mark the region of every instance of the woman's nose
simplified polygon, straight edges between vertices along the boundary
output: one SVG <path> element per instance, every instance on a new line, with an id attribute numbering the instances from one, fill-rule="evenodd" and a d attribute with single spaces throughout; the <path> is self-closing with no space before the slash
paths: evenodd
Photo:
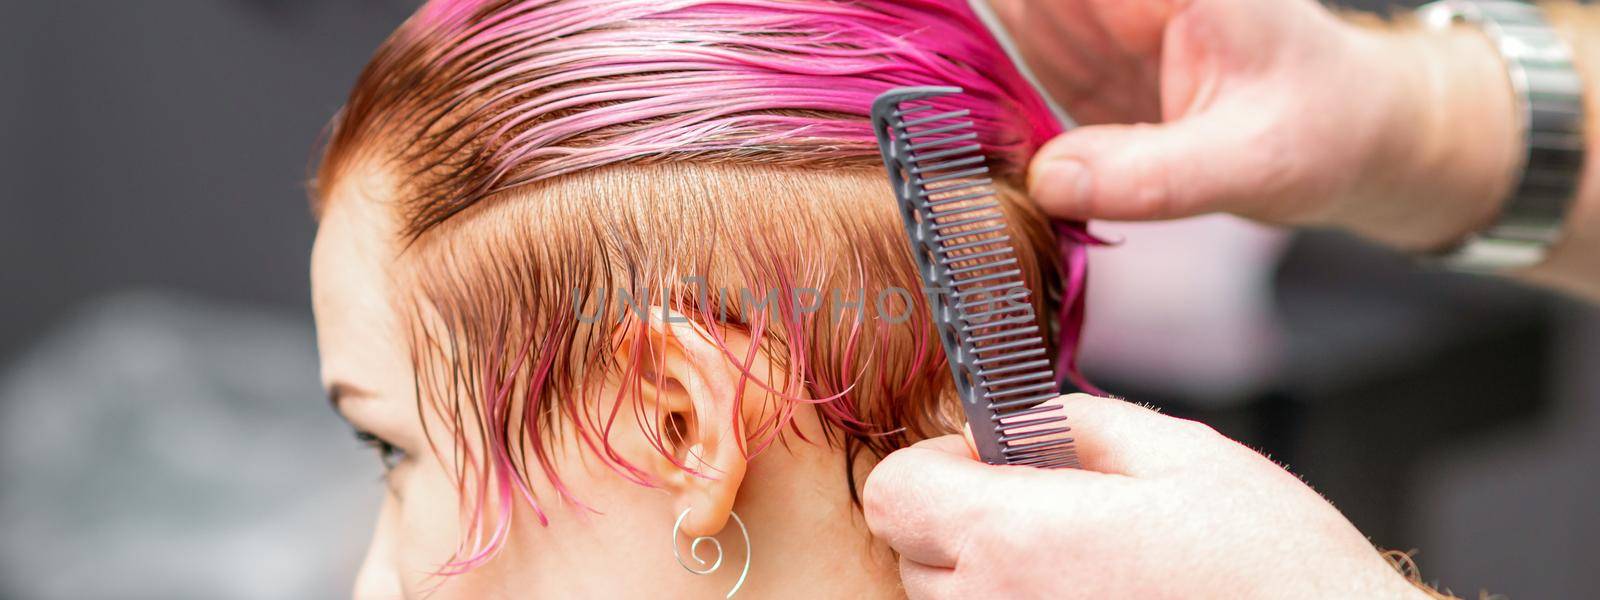
<path id="1" fill-rule="evenodd" d="M 404 587 L 396 561 L 396 556 L 394 542 L 394 518 L 397 511 L 393 510 L 391 502 L 386 501 L 379 518 L 365 558 L 357 574 L 352 593 L 353 600 L 399 600 L 405 598 Z"/>
<path id="2" fill-rule="evenodd" d="M 396 570 L 389 564 L 379 564 L 373 560 L 374 554 L 369 554 L 357 576 L 352 594 L 353 600 L 400 600 L 404 598 L 404 591 Z"/>

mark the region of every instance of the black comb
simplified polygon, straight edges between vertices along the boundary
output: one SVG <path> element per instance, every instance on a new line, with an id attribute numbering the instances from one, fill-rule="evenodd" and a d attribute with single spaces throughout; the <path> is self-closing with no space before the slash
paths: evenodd
<path id="1" fill-rule="evenodd" d="M 1058 396 L 1052 363 L 1008 230 L 1007 219 L 996 198 L 986 159 L 968 110 L 949 110 L 935 106 L 939 98 L 963 92 L 959 87 L 900 87 L 881 94 L 874 102 L 871 115 L 879 146 L 899 207 L 928 302 L 980 459 L 991 464 L 1051 468 L 1080 466 L 1061 405 L 1044 403 Z"/>

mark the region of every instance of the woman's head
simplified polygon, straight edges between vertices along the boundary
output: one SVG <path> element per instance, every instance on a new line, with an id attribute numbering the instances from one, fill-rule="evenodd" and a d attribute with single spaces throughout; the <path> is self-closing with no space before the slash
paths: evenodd
<path id="1" fill-rule="evenodd" d="M 518 572 L 520 590 L 548 586 L 601 591 L 629 580 L 657 582 L 677 571 L 664 537 L 684 509 L 688 534 L 716 534 L 737 500 L 759 549 L 860 531 L 848 508 L 859 476 L 884 452 L 957 428 L 948 378 L 864 114 L 876 93 L 899 85 L 961 84 L 996 170 L 1015 181 L 1028 153 L 1052 133 L 1042 107 L 959 0 L 885 2 L 789 0 L 607 2 L 568 0 L 509 2 L 457 1 L 428 3 L 380 49 L 337 121 L 318 175 L 315 200 L 322 225 L 312 265 L 325 375 L 342 411 L 397 463 L 364 578 L 419 592 L 444 580 L 433 575 L 467 572 L 439 590 L 478 594 Z M 1002 182 L 1000 195 L 1013 224 L 1031 288 L 1058 291 L 1051 232 L 1013 185 Z"/>

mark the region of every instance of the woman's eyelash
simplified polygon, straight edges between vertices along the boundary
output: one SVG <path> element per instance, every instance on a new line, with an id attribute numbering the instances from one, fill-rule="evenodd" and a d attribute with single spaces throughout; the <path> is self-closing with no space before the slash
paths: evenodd
<path id="1" fill-rule="evenodd" d="M 377 451 L 384 468 L 385 473 L 391 471 L 401 463 L 407 456 L 405 451 L 384 439 L 372 433 L 360 430 L 354 430 L 354 436 L 359 442 Z"/>

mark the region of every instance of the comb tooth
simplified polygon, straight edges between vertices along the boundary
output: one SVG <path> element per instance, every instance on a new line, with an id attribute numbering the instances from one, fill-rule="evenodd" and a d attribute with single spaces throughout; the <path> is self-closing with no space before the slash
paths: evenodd
<path id="1" fill-rule="evenodd" d="M 1053 380 L 1048 382 L 1012 388 L 1001 391 L 995 391 L 987 392 L 982 396 L 986 399 L 997 399 L 1045 391 L 1053 391 L 1057 388 Z"/>
<path id="2" fill-rule="evenodd" d="M 989 190 L 978 190 L 978 192 L 970 192 L 970 194 L 954 195 L 948 198 L 939 198 L 939 200 L 930 200 L 930 202 L 923 202 L 923 206 L 930 211 L 945 205 L 954 205 L 954 203 L 967 202 L 981 198 L 994 197 L 994 193 Z M 994 206 L 1001 205 L 997 201 Z"/>
<path id="3" fill-rule="evenodd" d="M 981 357 L 974 356 L 974 364 L 980 365 L 988 365 L 1005 362 L 1009 362 L 1026 358 L 1030 358 L 1045 351 L 1043 347 L 1025 347 L 1015 350 L 1000 354 Z"/>
<path id="4" fill-rule="evenodd" d="M 1034 325 L 1036 315 L 1031 312 L 1031 304 L 1006 304 L 1007 308 L 985 311 L 981 313 L 961 311 L 956 312 L 962 317 L 956 320 L 955 325 L 974 333 L 984 330 L 989 330 L 984 333 L 991 333 L 999 329 L 1010 328 L 1014 325 Z M 995 316 L 981 317 L 976 315 L 995 313 L 999 315 L 1008 314 L 1004 312 L 997 313 L 997 310 L 1015 313 L 1010 316 Z M 1005 301 L 1005 297 L 998 300 Z M 973 306 L 982 306 L 981 303 Z"/>
<path id="5" fill-rule="evenodd" d="M 974 387 L 992 390 L 984 394 L 983 398 L 994 401 L 1004 398 L 1027 394 L 1038 395 L 1042 392 L 1055 392 L 1056 386 L 1052 372 L 1041 371 L 1042 377 L 1035 377 L 1003 384 L 993 384 L 979 383 Z M 1026 383 L 1030 381 L 1035 383 Z"/>
<path id="6" fill-rule="evenodd" d="M 993 296 L 953 305 L 963 321 L 976 328 L 984 328 L 1011 324 L 1031 322 L 1035 316 L 1032 311 L 1033 305 L 1028 302 L 1012 302 L 1010 298 L 1003 296 Z M 1000 317 L 1012 312 L 1018 313 L 1014 316 Z M 978 311 L 982 307 L 993 307 Z"/>
<path id="7" fill-rule="evenodd" d="M 963 109 L 930 116 L 922 117 L 909 121 L 903 123 L 899 126 L 902 130 L 908 128 L 922 125 L 938 121 L 954 119 L 965 117 L 971 114 L 971 109 Z"/>
<path id="8" fill-rule="evenodd" d="M 974 333 L 983 330 L 988 330 L 992 331 L 996 329 L 1006 328 L 1017 325 L 1027 325 L 1035 323 L 1037 317 L 1030 311 L 1028 311 L 1017 316 L 987 321 L 977 321 L 970 323 L 963 323 L 961 326 Z"/>
<path id="9" fill-rule="evenodd" d="M 1007 271 L 975 276 L 955 281 L 958 286 L 1005 278 L 1021 277 L 1021 269 L 1014 269 Z"/>
<path id="10" fill-rule="evenodd" d="M 977 253 L 973 253 L 956 256 L 948 256 L 940 261 L 941 266 L 948 266 L 958 262 L 976 260 L 1013 252 L 1014 250 L 1011 246 L 1007 245 L 998 248 Z M 975 267 L 980 268 L 986 265 L 978 265 Z M 1015 258 L 1010 259 L 1013 263 Z"/>
<path id="11" fill-rule="evenodd" d="M 1068 417 L 1064 411 L 1060 410 L 1044 411 L 1043 416 L 1033 415 L 1027 415 L 1032 418 L 1021 418 L 1014 416 L 1005 417 L 1006 421 L 1002 422 L 996 422 L 993 426 L 997 432 L 1004 432 L 1018 433 L 1019 430 L 1047 425 L 1067 426 Z M 1054 404 L 1042 405 L 1045 406 L 1060 406 Z"/>
<path id="12" fill-rule="evenodd" d="M 1064 445 L 1072 443 L 1071 438 L 1063 438 L 1029 443 L 1017 445 L 1008 446 L 1002 450 L 1006 455 L 1012 456 L 1036 454 L 1036 452 L 1031 453 L 1028 451 L 1035 451 L 1046 448 Z"/>
<path id="13" fill-rule="evenodd" d="M 1053 460 L 1030 463 L 1029 466 L 1044 469 L 1073 468 L 1081 468 L 1075 455 L 1070 453 L 1070 448 L 1067 451 Z M 1018 463 L 1009 463 L 1013 465 Z"/>
<path id="14" fill-rule="evenodd" d="M 976 348 L 975 352 L 981 353 L 1005 350 L 1033 345 L 1037 343 L 1033 338 L 1018 340 L 1010 342 L 995 343 Z"/>
<path id="15" fill-rule="evenodd" d="M 956 292 L 952 295 L 957 298 L 965 298 L 972 295 L 1009 290 L 1018 286 L 1016 282 L 1007 282 L 1009 283 L 969 289 Z"/>
<path id="16" fill-rule="evenodd" d="M 960 238 L 973 237 L 1000 232 L 1005 229 L 1005 224 L 1000 224 L 989 227 L 967 231 L 939 235 L 934 238 L 935 243 L 941 243 Z M 985 238 L 977 241 L 987 244 L 997 242 L 997 238 Z M 944 254 L 948 255 L 953 248 L 959 247 L 959 245 L 955 245 L 942 248 L 941 250 Z"/>
<path id="17" fill-rule="evenodd" d="M 1039 443 L 1047 445 L 1026 453 L 1006 454 L 1002 452 L 1008 464 L 1031 464 L 1036 466 L 1043 464 L 1057 465 L 1065 461 L 1077 460 L 1074 451 L 1075 444 L 1067 440 L 1051 440 Z"/>
<path id="18" fill-rule="evenodd" d="M 992 185 L 993 180 L 989 178 L 982 178 L 975 180 L 946 186 L 934 189 L 925 189 L 918 192 L 918 196 L 927 197 L 936 194 L 963 190 L 975 187 Z"/>
<path id="19" fill-rule="evenodd" d="M 963 267 L 948 270 L 947 273 L 953 276 L 984 269 L 1010 265 L 1017 263 L 1017 257 L 1011 257 L 1005 259 Z"/>
<path id="20" fill-rule="evenodd" d="M 914 180 L 916 185 L 926 188 L 927 184 L 939 183 L 952 180 L 961 179 L 965 179 L 988 173 L 989 170 L 987 166 L 983 166 L 935 176 L 930 178 L 923 178 L 919 177 Z"/>
<path id="21" fill-rule="evenodd" d="M 982 149 L 979 144 L 973 143 L 952 148 L 942 149 L 921 154 L 917 156 L 917 161 L 933 160 L 955 155 L 974 153 L 981 153 Z"/>
<path id="22" fill-rule="evenodd" d="M 947 218 L 952 216 L 965 214 L 980 211 L 986 211 L 993 214 L 986 214 L 984 218 L 1003 218 L 1003 213 L 999 212 L 999 202 L 986 202 L 988 203 L 975 204 L 967 206 L 959 206 L 940 211 L 932 214 L 937 218 Z M 929 209 L 938 207 L 930 204 Z"/>
<path id="23" fill-rule="evenodd" d="M 972 213 L 978 213 L 987 219 L 1004 219 L 1004 215 L 997 201 L 991 199 L 992 195 L 984 194 L 975 199 L 969 198 L 964 202 L 953 199 L 948 202 L 937 202 L 925 204 L 920 212 L 928 218 L 943 220 L 959 215 L 968 215 Z"/>
<path id="24" fill-rule="evenodd" d="M 1007 301 L 1011 298 L 980 298 L 975 301 L 965 302 L 956 302 L 955 307 L 962 315 L 979 315 L 969 310 L 981 306 L 988 306 L 997 302 Z M 1013 307 L 1020 309 L 1025 306 L 1032 306 L 1032 304 L 1006 304 L 1006 309 Z M 981 314 L 989 314 L 989 312 L 981 312 Z"/>
<path id="25" fill-rule="evenodd" d="M 909 114 L 920 112 L 929 109 L 933 108 L 933 106 L 929 104 L 923 104 L 919 105 L 914 105 L 909 108 L 901 108 L 893 112 L 893 116 L 899 118 Z"/>
<path id="26" fill-rule="evenodd" d="M 1004 295 L 977 298 L 971 301 L 958 303 L 953 306 L 964 321 L 970 322 L 974 327 L 991 327 L 999 325 L 1030 322 L 1035 316 L 1030 298 L 1019 298 L 1017 302 Z M 1011 313 L 1016 313 L 1009 316 L 1004 316 Z"/>
<path id="27" fill-rule="evenodd" d="M 1007 454 L 1008 462 L 1015 464 L 1019 462 L 1038 463 L 1044 462 L 1051 463 L 1061 460 L 1076 459 L 1071 454 L 1075 444 L 1072 438 L 1061 438 L 1034 443 L 1039 445 L 1026 452 Z M 1015 449 L 1021 446 L 1008 446 Z"/>
<path id="28" fill-rule="evenodd" d="M 966 327 L 973 331 L 990 328 L 1032 323 L 1035 321 L 1035 317 L 1030 310 L 1028 315 L 1021 316 L 977 324 L 966 325 Z M 1023 305 L 1030 308 L 1032 305 Z"/>
<path id="29" fill-rule="evenodd" d="M 986 211 L 986 213 L 957 221 L 946 221 L 933 227 L 948 227 L 969 226 L 975 222 L 993 221 L 999 218 L 998 213 L 992 213 L 989 208 L 996 208 L 993 202 L 986 205 L 966 206 L 966 208 L 953 208 L 938 214 L 933 218 L 945 219 L 958 214 L 967 214 L 976 211 Z"/>
<path id="30" fill-rule="evenodd" d="M 1051 460 L 1061 456 L 1063 450 L 1069 450 L 1075 443 L 1074 439 L 1070 437 L 1053 439 L 1026 443 L 1018 445 L 1003 444 L 1005 453 L 1009 460 L 1018 461 L 1028 461 Z"/>
<path id="31" fill-rule="evenodd" d="M 998 423 L 1004 419 L 1014 418 L 1034 415 L 1062 410 L 1060 405 L 1051 404 L 1047 405 L 1042 405 L 1020 410 L 999 414 L 991 415 L 990 420 Z"/>
<path id="32" fill-rule="evenodd" d="M 975 336 L 967 340 L 973 344 L 1018 335 L 1025 335 L 1037 333 L 1040 328 L 1036 325 L 1026 327 L 989 333 Z"/>
<path id="33" fill-rule="evenodd" d="M 932 225 L 932 230 L 937 231 L 941 231 L 946 229 L 993 221 L 995 217 L 991 215 L 980 215 L 980 216 Z M 945 214 L 941 214 L 936 217 L 945 217 Z"/>
<path id="34" fill-rule="evenodd" d="M 952 143 L 962 142 L 976 140 L 977 136 L 975 132 L 961 134 L 932 140 L 911 143 L 906 145 L 906 149 L 913 152 L 927 148 L 936 147 Z"/>
<path id="35" fill-rule="evenodd" d="M 1023 375 L 1017 376 L 985 382 L 979 385 L 992 389 L 998 387 L 1006 386 L 1029 381 L 1034 381 L 1042 379 L 1051 379 L 1053 384 L 1053 374 L 1048 371 L 1035 371 Z"/>
<path id="36" fill-rule="evenodd" d="M 978 370 L 977 377 L 988 377 L 993 375 L 1049 366 L 1051 361 L 1046 359 L 1033 361 L 991 369 Z"/>
<path id="37" fill-rule="evenodd" d="M 973 364 L 981 366 L 987 364 L 993 364 L 1023 358 L 1040 355 L 1045 353 L 1045 349 L 1041 347 L 1039 348 L 1033 348 L 1013 353 L 983 358 L 974 359 Z"/>
<path id="38" fill-rule="evenodd" d="M 976 314 L 972 309 L 980 307 L 999 305 L 1007 307 L 1013 307 L 1032 306 L 1026 302 L 1012 302 L 1012 298 L 1003 294 L 998 295 L 985 295 L 969 300 L 964 299 L 953 306 L 960 314 Z M 971 295 L 962 293 L 961 296 Z"/>
<path id="39" fill-rule="evenodd" d="M 951 256 L 955 252 L 988 245 L 1008 243 L 1010 239 L 1009 235 L 1002 235 L 991 238 L 988 238 L 941 247 L 938 252 L 943 256 L 948 257 L 951 262 L 971 259 L 975 255 Z"/>
<path id="40" fill-rule="evenodd" d="M 942 199 L 925 203 L 923 206 L 930 210 L 942 207 L 947 205 L 994 196 L 991 192 L 985 190 Z M 994 206 L 998 207 L 998 203 L 993 203 Z"/>
<path id="41" fill-rule="evenodd" d="M 979 320 L 975 319 L 969 323 L 960 324 L 975 334 L 981 333 L 988 334 L 1004 330 L 1015 330 L 1030 326 L 1038 325 L 1037 315 L 1033 313 L 1031 304 L 1022 304 L 1018 306 L 1028 309 L 1019 311 L 1014 315 L 1001 318 Z M 1038 335 L 1030 335 L 1030 339 L 1038 339 L 1042 342 Z"/>
<path id="42" fill-rule="evenodd" d="M 1046 456 L 1037 457 L 1033 459 L 1025 461 L 1019 461 L 1007 460 L 1006 464 L 1011 465 L 1026 466 L 1044 469 L 1054 469 L 1071 466 L 1075 466 L 1075 462 L 1076 458 L 1070 454 L 1070 449 L 1065 449 Z"/>
<path id="43" fill-rule="evenodd" d="M 949 169 L 983 163 L 986 159 L 980 155 L 976 155 L 937 163 L 914 167 L 911 169 L 911 173 L 916 174 Z M 918 160 L 926 161 L 926 157 Z"/>
<path id="44" fill-rule="evenodd" d="M 962 121 L 950 124 L 914 131 L 910 131 L 902 128 L 902 132 L 906 135 L 903 139 L 916 139 L 942 135 L 973 127 L 973 121 Z"/>
<path id="45" fill-rule="evenodd" d="M 1068 419 L 1063 413 L 1062 415 L 1054 415 L 1046 417 L 1005 423 L 997 425 L 997 431 L 1050 424 L 1063 422 Z"/>
<path id="46" fill-rule="evenodd" d="M 1048 429 L 1052 434 L 1070 432 L 1072 427 L 1066 423 L 1067 419 L 1065 413 L 1042 418 L 995 424 L 994 429 L 997 433 L 1015 436 L 1020 436 L 1026 433 L 1033 433 L 1046 431 L 1043 427 L 1047 425 L 1052 426 Z"/>
<path id="47" fill-rule="evenodd" d="M 1053 393 L 1047 396 L 1041 393 L 1042 401 L 1031 406 L 996 409 L 1000 416 L 995 419 L 998 427 L 1006 426 L 1000 420 L 1028 417 L 1036 417 L 1040 415 L 1057 415 L 1067 419 L 1065 411 L 1061 409 L 1059 404 L 1046 402 L 1057 395 Z"/>
<path id="48" fill-rule="evenodd" d="M 1052 381 L 1047 393 L 1039 394 L 1039 395 L 993 403 L 992 406 L 998 410 L 1003 410 L 1020 407 L 1029 406 L 1055 398 L 1058 394 Z"/>
<path id="49" fill-rule="evenodd" d="M 1071 427 L 1056 427 L 1015 434 L 1003 435 L 998 439 L 1003 443 L 1008 443 L 1064 433 L 1071 432 Z"/>

